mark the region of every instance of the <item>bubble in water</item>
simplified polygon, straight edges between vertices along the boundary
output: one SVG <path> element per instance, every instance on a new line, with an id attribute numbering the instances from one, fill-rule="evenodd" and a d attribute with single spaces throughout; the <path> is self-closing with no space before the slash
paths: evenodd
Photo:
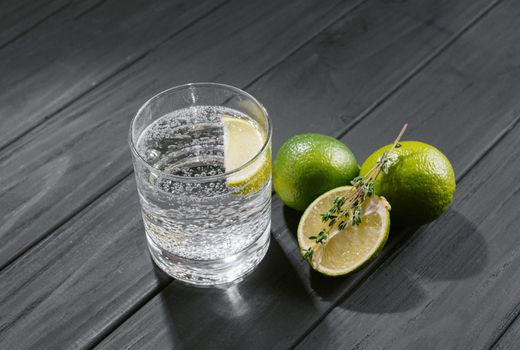
<path id="1" fill-rule="evenodd" d="M 147 150 L 146 153 L 145 160 L 150 163 L 155 163 L 156 161 L 160 156 L 160 152 L 157 150 L 152 148 L 152 149 Z"/>

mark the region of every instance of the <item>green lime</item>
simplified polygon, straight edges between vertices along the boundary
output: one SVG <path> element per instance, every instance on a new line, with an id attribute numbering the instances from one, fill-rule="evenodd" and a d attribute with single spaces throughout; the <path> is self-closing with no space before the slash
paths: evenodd
<path id="1" fill-rule="evenodd" d="M 320 214 L 328 211 L 337 196 L 346 196 L 355 188 L 350 186 L 343 186 L 332 190 L 318 197 L 305 211 L 299 223 L 297 236 L 299 245 L 302 252 L 310 248 L 314 250 L 312 257 L 308 260 L 313 269 L 326 275 L 333 276 L 343 275 L 353 271 L 370 260 L 380 252 L 387 240 L 389 234 L 390 222 L 389 204 L 384 198 L 376 195 L 366 199 L 362 206 L 363 217 L 360 224 L 356 226 L 348 224 L 344 230 L 331 230 L 326 245 L 318 244 L 309 238 L 324 229 Z"/>
<path id="2" fill-rule="evenodd" d="M 359 174 L 359 167 L 355 157 L 348 147 L 337 139 L 321 134 L 301 134 L 291 138 L 284 143 L 279 150 L 273 166 L 273 183 L 275 191 L 283 202 L 291 208 L 302 211 L 317 197 L 327 191 L 337 187 L 350 184 L 351 180 Z"/>
<path id="3" fill-rule="evenodd" d="M 446 211 L 452 201 L 456 186 L 454 172 L 450 162 L 439 150 L 432 146 L 421 142 L 411 141 L 404 141 L 393 152 L 398 155 L 397 162 L 390 167 L 387 174 L 381 173 L 375 184 L 375 193 L 385 197 L 390 203 L 392 207 L 392 222 L 400 226 L 411 226 L 424 224 L 434 220 Z M 364 175 L 370 171 L 384 152 L 392 146 L 388 145 L 381 148 L 368 157 L 361 167 L 360 175 Z"/>

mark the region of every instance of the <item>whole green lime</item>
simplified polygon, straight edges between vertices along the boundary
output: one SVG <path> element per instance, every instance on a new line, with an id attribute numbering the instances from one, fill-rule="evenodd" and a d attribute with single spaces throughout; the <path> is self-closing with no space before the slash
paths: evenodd
<path id="1" fill-rule="evenodd" d="M 320 134 L 301 134 L 293 137 L 288 140 L 280 147 L 273 165 L 273 183 L 276 193 L 286 205 L 296 210 L 303 211 L 315 199 L 322 194 L 332 189 L 340 186 L 349 185 L 351 180 L 359 174 L 359 167 L 355 157 L 347 146 L 333 137 Z"/>
<path id="2" fill-rule="evenodd" d="M 400 142 L 401 147 L 394 149 L 393 153 L 397 154 L 397 162 L 390 166 L 387 174 L 381 173 L 375 183 L 375 193 L 385 197 L 391 205 L 391 222 L 399 226 L 414 226 L 424 224 L 434 220 L 446 211 L 452 201 L 456 186 L 454 172 L 450 162 L 437 148 L 421 142 L 411 141 Z M 361 167 L 360 175 L 364 176 L 375 166 L 377 161 L 385 151 L 390 150 L 391 144 L 381 148 L 368 157 Z"/>

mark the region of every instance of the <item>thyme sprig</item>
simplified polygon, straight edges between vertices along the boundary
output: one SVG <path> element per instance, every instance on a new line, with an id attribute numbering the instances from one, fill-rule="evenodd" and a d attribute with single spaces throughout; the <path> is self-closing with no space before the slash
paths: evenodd
<path id="1" fill-rule="evenodd" d="M 364 176 L 358 176 L 351 181 L 354 190 L 343 196 L 339 196 L 334 199 L 331 207 L 327 212 L 320 214 L 321 220 L 323 224 L 323 228 L 318 234 L 308 237 L 315 242 L 314 245 L 306 249 L 302 250 L 303 257 L 310 262 L 311 262 L 315 254 L 315 249 L 320 245 L 325 246 L 330 239 L 337 234 L 345 230 L 349 224 L 356 226 L 361 224 L 363 215 L 362 204 L 374 194 L 375 182 L 381 173 L 388 173 L 391 166 L 398 162 L 398 155 L 392 151 L 396 148 L 402 147 L 399 142 L 407 127 L 405 123 L 394 142 L 391 148 L 384 152 L 376 162 L 375 166 Z"/>

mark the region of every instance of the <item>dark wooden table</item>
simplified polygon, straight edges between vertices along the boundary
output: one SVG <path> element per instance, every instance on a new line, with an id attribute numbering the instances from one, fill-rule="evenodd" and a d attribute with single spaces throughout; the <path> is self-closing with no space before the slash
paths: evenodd
<path id="1" fill-rule="evenodd" d="M 520 345 L 520 27 L 520 1 L 512 0 L 343 0 L 246 1 L 242 0 L 135 0 L 3 0 L 0 4 L 0 208 L 0 349 L 69 349 L 97 347 L 101 349 L 279 349 L 292 347 L 310 349 L 519 349 Z M 391 141 L 405 121 L 410 124 L 406 137 L 434 144 L 452 160 L 459 186 L 451 209 L 437 221 L 415 230 L 392 230 L 390 240 L 380 256 L 359 272 L 342 278 L 328 279 L 311 271 L 299 253 L 294 233 L 299 216 L 273 196 L 273 224 L 270 251 L 257 270 L 242 283 L 226 289 L 198 289 L 179 284 L 156 269 L 147 252 L 127 140 L 130 117 L 149 96 L 168 87 L 193 81 L 217 81 L 246 89 L 266 105 L 274 123 L 274 151 L 289 136 L 309 131 L 333 135 L 348 144 L 361 161 L 375 149 Z"/>

